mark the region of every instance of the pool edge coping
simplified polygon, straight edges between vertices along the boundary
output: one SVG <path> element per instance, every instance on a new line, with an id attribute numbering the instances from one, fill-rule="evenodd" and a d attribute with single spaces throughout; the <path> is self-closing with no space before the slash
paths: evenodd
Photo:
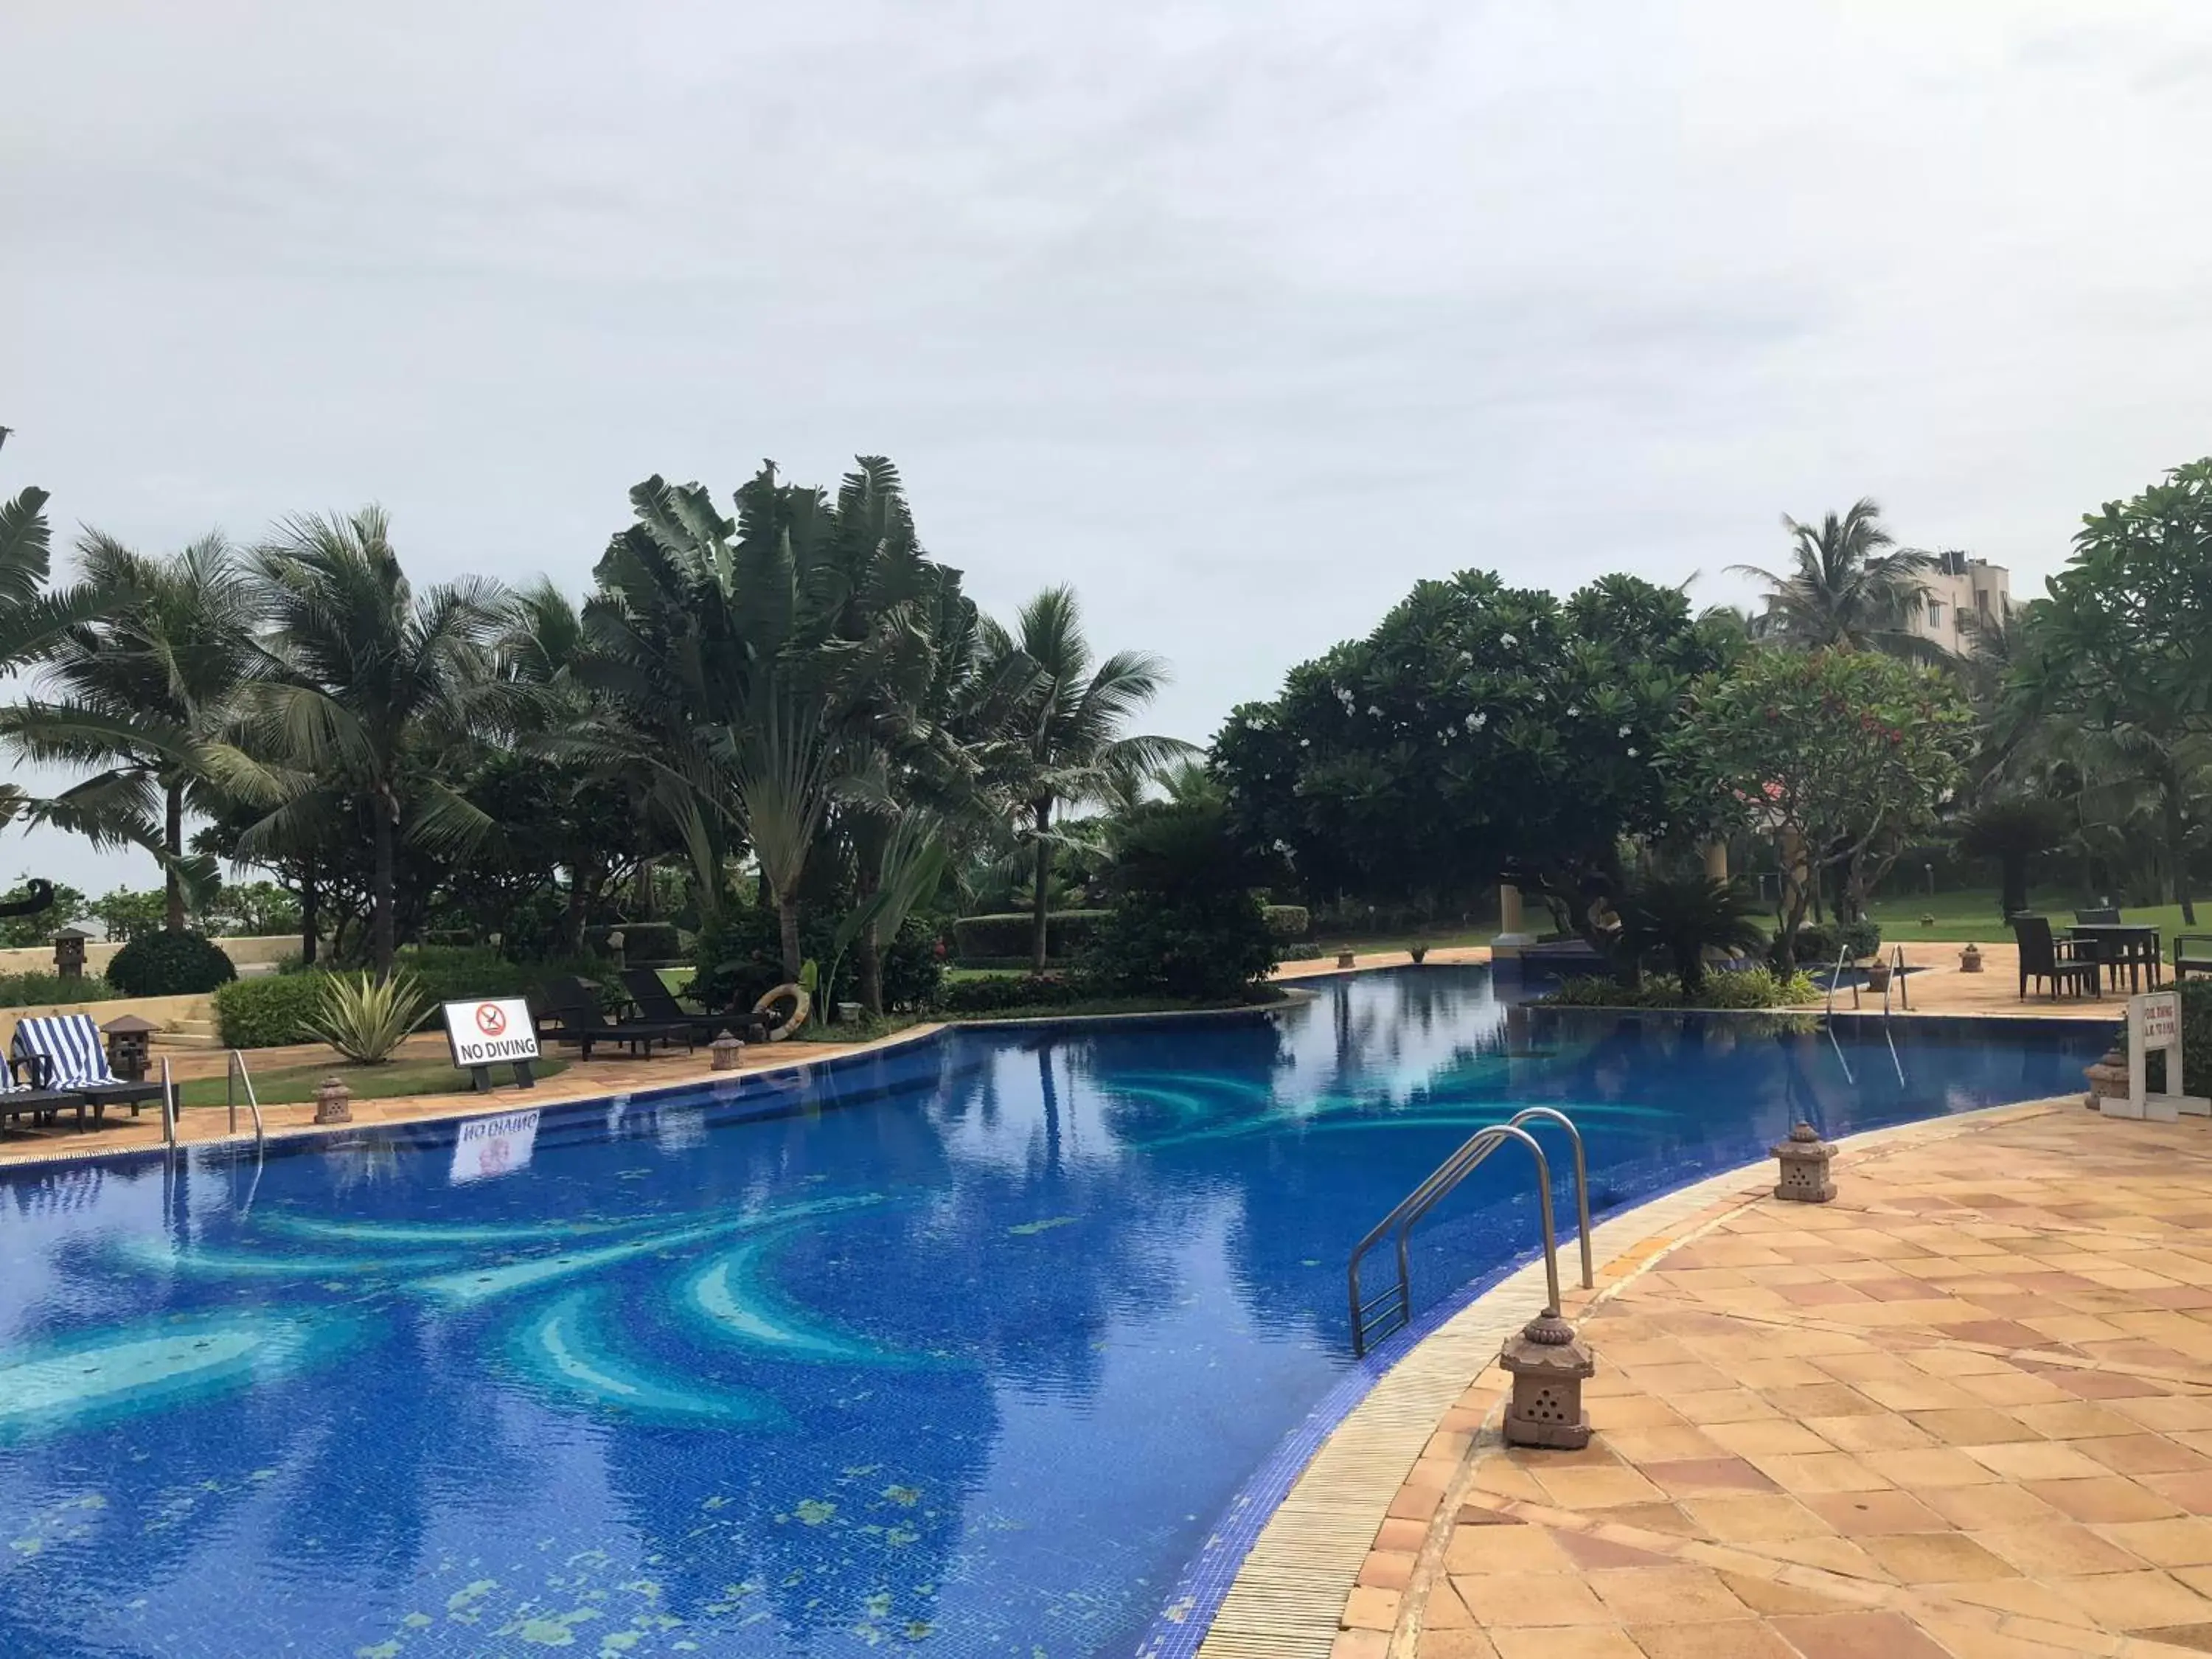
<path id="1" fill-rule="evenodd" d="M 1543 1264 L 1528 1262 L 1433 1311 L 1413 1341 L 1353 1372 L 1253 1471 L 1199 1554 L 1185 1565 L 1172 1600 L 1139 1643 L 1139 1659 L 1328 1659 L 1342 1628 L 1341 1615 L 1384 1521 L 1395 1516 L 1431 1522 L 1435 1516 L 1399 1516 L 1404 1490 L 1445 1415 L 1493 1360 L 1504 1340 L 1543 1303 Z M 1771 1194 L 1771 1162 L 1760 1159 L 1692 1182 L 1597 1224 L 1591 1233 L 1599 1281 L 1571 1317 L 1729 1213 Z M 1856 1133 L 1834 1143 L 1854 1152 L 1948 1139 L 1988 1124 L 2079 1107 L 2081 1097 L 2066 1094 L 1994 1105 Z M 1253 1494 L 1289 1475 L 1288 1491 L 1264 1511 L 1238 1512 Z M 1206 1569 L 1216 1562 L 1234 1566 L 1225 1583 Z"/>

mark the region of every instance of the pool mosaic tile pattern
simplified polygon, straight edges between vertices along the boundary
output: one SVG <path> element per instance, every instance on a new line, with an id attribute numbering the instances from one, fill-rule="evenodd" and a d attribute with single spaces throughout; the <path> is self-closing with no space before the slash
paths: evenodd
<path id="1" fill-rule="evenodd" d="M 395 1126 L 245 1161 L 216 1152 L 9 1171 L 0 1193 L 0 1652 L 65 1655 L 313 1653 L 836 1656 L 900 1650 L 1053 1659 L 1133 1652 L 1209 1537 L 1258 1527 L 1231 1502 L 1255 1470 L 1354 1371 L 1344 1328 L 1342 1263 L 1351 1241 L 1474 1127 L 1533 1103 L 1562 1106 L 1584 1127 L 1601 1214 L 1751 1157 L 1800 1115 L 1837 1132 L 2052 1092 L 2103 1047 L 2099 1030 L 1814 1030 L 1777 1021 L 1533 1013 L 1501 999 L 1487 969 L 1435 967 L 1323 982 L 1318 1001 L 1257 1018 L 957 1034 L 833 1066 L 549 1112 L 498 1159 L 456 1161 L 451 1128 Z M 1416 1301 L 1429 1307 L 1524 1255 L 1534 1234 L 1525 1174 L 1500 1163 L 1469 1185 L 1417 1240 Z"/>

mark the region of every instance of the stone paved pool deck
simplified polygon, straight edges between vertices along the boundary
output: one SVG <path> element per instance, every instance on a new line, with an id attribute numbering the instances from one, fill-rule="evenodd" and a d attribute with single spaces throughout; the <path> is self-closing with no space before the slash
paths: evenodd
<path id="1" fill-rule="evenodd" d="M 1769 1172 L 1742 1171 L 1598 1229 L 1604 1257 L 1595 1292 L 1571 1292 L 1568 1310 L 1600 1361 L 1586 1399 L 1596 1437 L 1580 1453 L 1512 1451 L 1496 1435 L 1507 1379 L 1483 1361 L 1541 1294 L 1524 1273 L 1420 1344 L 1376 1387 L 1387 1433 L 1360 1407 L 1325 1447 L 1276 1520 L 1310 1534 L 1288 1554 L 1264 1533 L 1200 1653 L 1372 1659 L 2044 1659 L 2212 1653 L 2212 1121 L 2107 1122 L 2072 1097 L 1917 1124 L 1847 1140 L 1835 1164 L 1838 1199 L 1825 1206 L 1775 1201 Z M 1342 1443 L 1365 1437 L 1367 1515 L 1355 1571 L 1316 1542 L 1363 1518 L 1350 1491 L 1308 1492 Z M 1390 1479 L 1382 1452 L 1408 1444 L 1414 1393 L 1434 1401 L 1456 1374 L 1462 1383 Z M 1336 1629 L 1303 1628 L 1285 1613 L 1337 1596 Z M 1299 1589 L 1283 1563 L 1300 1557 L 1322 1579 Z"/>

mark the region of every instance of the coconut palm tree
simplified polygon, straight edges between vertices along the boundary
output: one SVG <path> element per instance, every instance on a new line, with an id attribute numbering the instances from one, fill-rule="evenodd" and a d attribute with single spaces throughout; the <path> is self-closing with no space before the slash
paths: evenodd
<path id="1" fill-rule="evenodd" d="M 1753 623 L 1754 635 L 1795 648 L 1875 650 L 1918 661 L 1942 661 L 1948 653 L 1934 642 L 1911 635 L 1908 627 L 1923 603 L 1924 575 L 1934 562 L 1929 555 L 1914 550 L 1882 550 L 1894 547 L 1893 538 L 1881 522 L 1879 506 L 1870 498 L 1862 498 L 1842 515 L 1829 512 L 1816 526 L 1784 516 L 1783 524 L 1792 538 L 1792 566 L 1783 574 L 1750 564 L 1730 567 L 1735 574 L 1754 577 L 1766 586 L 1766 609 Z"/>
<path id="2" fill-rule="evenodd" d="M 1146 653 L 1119 652 L 1097 661 L 1083 631 L 1079 604 L 1073 589 L 1063 586 L 1043 589 L 1019 611 L 1012 632 L 993 629 L 985 652 L 1000 662 L 1018 653 L 1034 669 L 1030 690 L 1014 706 L 1008 735 L 1020 742 L 1021 767 L 1013 787 L 1019 837 L 1030 844 L 1034 864 L 1032 958 L 1036 972 L 1045 969 L 1054 810 L 1108 793 L 1132 769 L 1148 773 L 1195 750 L 1180 739 L 1124 733 L 1129 720 L 1157 695 L 1168 677 L 1165 664 Z"/>
<path id="3" fill-rule="evenodd" d="M 95 767 L 92 775 L 39 807 L 40 817 L 86 829 L 103 840 L 155 841 L 163 857 L 167 931 L 184 931 L 188 868 L 184 826 L 188 806 L 210 806 L 203 757 L 210 745 L 226 742 L 262 659 L 253 636 L 259 620 L 259 592 L 221 535 L 210 535 L 171 558 L 147 558 L 101 532 L 88 532 L 79 543 L 79 556 L 89 583 L 108 591 L 136 595 L 103 619 L 71 629 L 54 643 L 43 678 L 54 697 L 0 712 L 0 732 L 30 758 Z"/>
<path id="4" fill-rule="evenodd" d="M 252 696 L 251 743 L 219 750 L 213 768 L 223 786 L 264 803 L 268 815 L 240 838 L 241 854 L 283 839 L 291 811 L 326 808 L 325 791 L 334 784 L 368 805 L 372 849 L 370 957 L 378 970 L 389 972 L 396 947 L 394 857 L 401 837 L 432 848 L 468 846 L 490 829 L 489 820 L 450 780 L 451 760 L 512 709 L 515 687 L 495 674 L 495 651 L 510 608 L 504 588 L 477 578 L 414 592 L 392 546 L 387 515 L 374 506 L 348 517 L 301 516 L 283 521 L 254 557 L 253 569 L 265 592 L 267 669 Z"/>

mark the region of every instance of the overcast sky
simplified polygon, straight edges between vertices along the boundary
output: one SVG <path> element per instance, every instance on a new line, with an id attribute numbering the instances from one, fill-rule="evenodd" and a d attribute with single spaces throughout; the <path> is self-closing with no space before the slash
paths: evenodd
<path id="1" fill-rule="evenodd" d="M 825 483 L 861 451 L 902 465 L 927 546 L 1002 612 L 1048 580 L 1079 585 L 1097 644 L 1157 649 L 1176 671 L 1153 725 L 1196 740 L 1295 662 L 1367 627 L 1417 579 L 1477 565 L 1561 591 L 1616 568 L 1739 599 L 1723 568 L 1783 555 L 1778 522 L 1875 495 L 1905 542 L 1984 554 L 2036 589 L 2085 510 L 2212 447 L 2212 7 L 2201 0 L 1699 0 L 1491 5 L 1471 0 L 812 1 L 803 5 L 111 3 L 15 0 L 0 118 L 0 489 L 46 486 L 60 532 L 91 523 L 153 551 L 219 527 L 249 540 L 276 514 L 383 502 L 418 581 L 468 570 L 583 586 L 636 480 L 655 471 L 729 491 L 764 457 Z M 15 830 L 0 864 L 103 888 L 153 868 Z"/>

